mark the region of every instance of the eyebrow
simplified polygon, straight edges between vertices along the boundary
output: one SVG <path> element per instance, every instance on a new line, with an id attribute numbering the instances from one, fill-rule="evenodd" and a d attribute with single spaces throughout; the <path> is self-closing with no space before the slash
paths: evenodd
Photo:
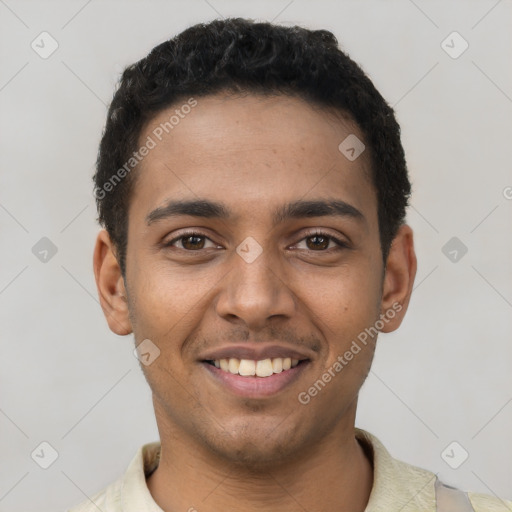
<path id="1" fill-rule="evenodd" d="M 341 200 L 298 200 L 278 207 L 273 214 L 273 224 L 276 225 L 290 219 L 321 217 L 347 217 L 363 222 L 365 218 L 360 210 L 346 202 Z M 171 201 L 153 210 L 146 216 L 146 223 L 150 225 L 160 220 L 181 216 L 191 216 L 203 218 L 209 218 L 228 219 L 232 217 L 232 212 L 228 207 L 221 203 L 204 199 Z"/>

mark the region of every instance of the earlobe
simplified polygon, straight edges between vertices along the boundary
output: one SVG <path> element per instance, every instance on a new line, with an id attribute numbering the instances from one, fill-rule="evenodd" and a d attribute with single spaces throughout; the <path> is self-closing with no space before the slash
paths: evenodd
<path id="1" fill-rule="evenodd" d="M 97 237 L 93 260 L 95 278 L 99 296 L 100 303 L 107 321 L 111 330 L 118 335 L 126 335 L 132 333 L 132 328 L 130 320 L 124 280 L 115 253 L 115 248 L 106 230 L 101 230 Z"/>
<path id="2" fill-rule="evenodd" d="M 407 225 L 402 225 L 399 230 L 392 243 L 387 260 L 383 288 L 381 307 L 381 318 L 383 314 L 386 318 L 385 326 L 380 330 L 383 332 L 391 332 L 397 329 L 400 325 L 405 315 L 409 303 L 417 268 L 417 262 L 414 247 L 412 229 Z"/>

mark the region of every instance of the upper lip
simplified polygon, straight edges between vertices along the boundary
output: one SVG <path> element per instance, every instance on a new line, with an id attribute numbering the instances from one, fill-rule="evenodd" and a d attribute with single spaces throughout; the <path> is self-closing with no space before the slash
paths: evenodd
<path id="1" fill-rule="evenodd" d="M 261 360 L 269 358 L 285 358 L 289 357 L 293 359 L 305 360 L 312 358 L 312 354 L 307 350 L 303 348 L 291 347 L 285 345 L 269 344 L 260 344 L 252 345 L 247 343 L 243 345 L 229 345 L 221 347 L 211 351 L 205 352 L 199 359 L 203 361 L 235 358 L 253 360 Z"/>

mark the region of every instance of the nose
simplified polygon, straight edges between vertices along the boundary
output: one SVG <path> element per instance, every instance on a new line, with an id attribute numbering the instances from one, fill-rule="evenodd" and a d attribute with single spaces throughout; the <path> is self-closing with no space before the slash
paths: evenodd
<path id="1" fill-rule="evenodd" d="M 283 262 L 270 250 L 263 249 L 256 259 L 246 258 L 243 252 L 233 252 L 231 264 L 231 269 L 226 276 L 216 305 L 217 314 L 226 320 L 243 322 L 247 328 L 257 331 L 267 326 L 270 318 L 275 317 L 289 318 L 293 316 L 296 306 L 295 296 L 289 285 L 289 277 L 284 270 Z"/>

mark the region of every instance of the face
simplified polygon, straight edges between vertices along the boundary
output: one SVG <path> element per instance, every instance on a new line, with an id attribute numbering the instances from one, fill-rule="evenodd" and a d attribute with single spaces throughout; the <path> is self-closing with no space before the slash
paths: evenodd
<path id="1" fill-rule="evenodd" d="M 103 306 L 111 328 L 119 334 L 134 333 L 136 344 L 150 339 L 151 364 L 141 366 L 152 390 L 159 429 L 196 449 L 231 461 L 258 464 L 289 460 L 324 441 L 343 425 L 353 425 L 358 392 L 368 373 L 376 341 L 364 331 L 388 314 L 376 327 L 385 332 L 397 328 L 405 311 L 415 270 L 410 229 L 404 226 L 392 247 L 386 269 L 383 264 L 379 236 L 376 193 L 370 179 L 368 151 L 351 161 L 337 148 L 350 134 L 365 140 L 355 124 L 293 97 L 197 97 L 197 105 L 163 136 L 157 128 L 170 119 L 179 105 L 159 113 L 145 128 L 140 138 L 141 144 L 151 137 L 156 144 L 139 165 L 129 211 L 126 280 L 122 279 L 106 232 L 100 233 L 95 256 L 95 270 Z"/>

